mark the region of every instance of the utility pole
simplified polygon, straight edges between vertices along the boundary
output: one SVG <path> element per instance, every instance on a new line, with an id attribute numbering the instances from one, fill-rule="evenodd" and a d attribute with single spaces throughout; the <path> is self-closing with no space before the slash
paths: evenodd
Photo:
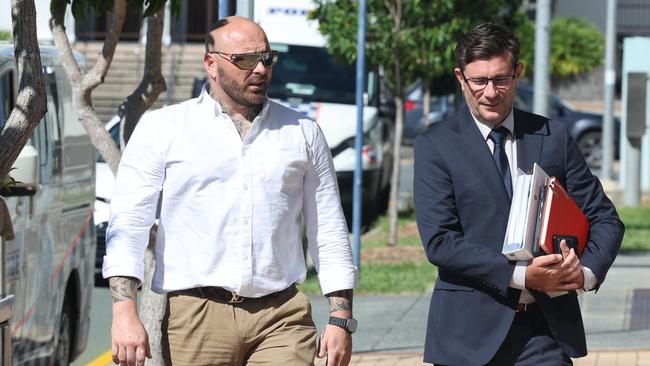
<path id="1" fill-rule="evenodd" d="M 536 4 L 535 39 L 534 72 L 534 96 L 533 113 L 548 117 L 548 104 L 550 84 L 549 78 L 550 32 L 551 8 L 551 0 L 538 0 Z"/>
<path id="2" fill-rule="evenodd" d="M 236 7 L 236 15 L 244 17 L 251 19 L 253 19 L 254 13 L 254 1 L 252 0 L 237 0 Z"/>
<path id="3" fill-rule="evenodd" d="M 360 271 L 361 223 L 362 219 L 362 162 L 363 132 L 364 118 L 363 111 L 364 107 L 365 73 L 365 44 L 366 22 L 366 0 L 359 0 L 358 17 L 357 54 L 356 71 L 356 92 L 357 126 L 355 140 L 355 148 L 356 158 L 354 174 L 353 199 L 353 255 L 354 263 Z"/>
<path id="4" fill-rule="evenodd" d="M 218 18 L 224 18 L 230 15 L 230 1 L 228 0 L 218 0 L 219 6 Z"/>
<path id="5" fill-rule="evenodd" d="M 612 180 L 612 168 L 614 152 L 614 108 L 615 86 L 616 77 L 615 64 L 616 32 L 616 16 L 617 0 L 607 0 L 606 37 L 605 64 L 604 87 L 604 113 L 602 142 L 602 154 L 603 152 L 601 171 L 601 180 Z"/>

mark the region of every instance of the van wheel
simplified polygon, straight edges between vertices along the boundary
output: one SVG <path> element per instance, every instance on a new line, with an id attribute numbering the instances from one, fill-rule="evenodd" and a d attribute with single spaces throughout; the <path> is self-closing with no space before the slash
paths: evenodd
<path id="1" fill-rule="evenodd" d="M 69 365 L 72 351 L 73 327 L 74 316 L 72 307 L 68 298 L 65 298 L 60 318 L 58 336 L 58 342 L 56 346 L 56 358 L 55 365 L 60 366 L 65 366 Z"/>

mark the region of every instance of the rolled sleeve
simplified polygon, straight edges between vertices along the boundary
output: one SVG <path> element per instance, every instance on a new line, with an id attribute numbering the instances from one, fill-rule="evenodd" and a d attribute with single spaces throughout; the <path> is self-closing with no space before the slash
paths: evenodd
<path id="1" fill-rule="evenodd" d="M 149 234 L 156 217 L 156 210 L 164 176 L 164 165 L 160 150 L 156 145 L 160 143 L 156 129 L 155 122 L 150 118 L 142 118 L 134 132 L 120 162 L 110 207 L 110 217 L 106 237 L 107 243 L 103 266 L 103 277 L 123 276 L 134 277 L 142 281 L 144 277 L 144 254 L 149 242 Z"/>
<path id="2" fill-rule="evenodd" d="M 313 136 L 308 143 L 308 150 L 310 165 L 305 175 L 304 182 L 303 210 L 310 253 L 316 269 L 323 294 L 346 289 L 353 289 L 356 284 L 356 276 L 357 270 L 353 263 L 351 246 L 346 223 L 341 206 L 335 172 L 329 149 L 321 130 L 314 124 Z"/>

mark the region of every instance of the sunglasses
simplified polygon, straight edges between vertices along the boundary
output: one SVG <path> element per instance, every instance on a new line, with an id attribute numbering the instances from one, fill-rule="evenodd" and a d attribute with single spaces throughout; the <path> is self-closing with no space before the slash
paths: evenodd
<path id="1" fill-rule="evenodd" d="M 227 60 L 236 66 L 241 69 L 250 70 L 254 69 L 261 60 L 264 67 L 273 67 L 278 61 L 278 51 L 253 52 L 249 53 L 234 54 L 216 51 L 211 51 L 207 54 L 215 54 Z"/>

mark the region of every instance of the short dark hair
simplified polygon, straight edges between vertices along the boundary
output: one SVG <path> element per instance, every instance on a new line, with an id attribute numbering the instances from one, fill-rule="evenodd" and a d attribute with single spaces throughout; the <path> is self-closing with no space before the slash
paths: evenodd
<path id="1" fill-rule="evenodd" d="M 205 43 L 205 51 L 206 53 L 212 51 L 215 42 L 211 34 L 211 32 L 228 24 L 229 20 L 225 18 L 222 18 L 212 24 L 208 30 L 206 34 Z"/>
<path id="2" fill-rule="evenodd" d="M 484 60 L 501 55 L 505 53 L 509 53 L 513 66 L 517 65 L 519 61 L 519 55 L 521 46 L 519 41 L 513 32 L 504 26 L 494 23 L 484 23 L 475 27 L 465 34 L 456 45 L 455 52 L 456 66 L 463 70 L 466 65 L 476 60 Z"/>

